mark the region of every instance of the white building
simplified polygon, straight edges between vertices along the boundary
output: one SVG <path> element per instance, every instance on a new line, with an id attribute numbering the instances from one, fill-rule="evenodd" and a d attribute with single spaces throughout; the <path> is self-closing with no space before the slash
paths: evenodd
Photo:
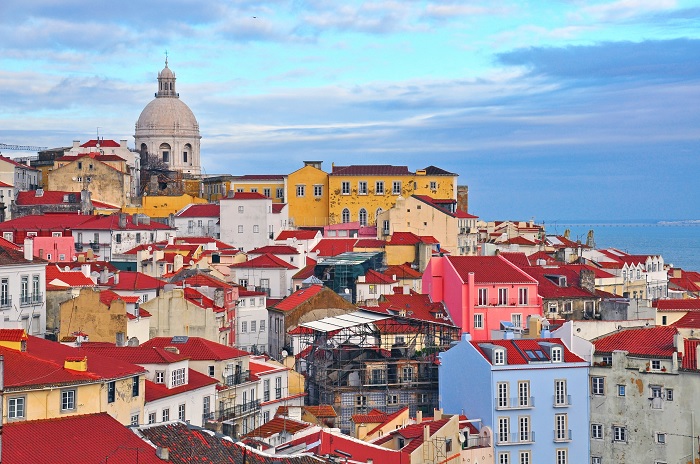
<path id="1" fill-rule="evenodd" d="M 242 350 L 254 353 L 267 353 L 269 327 L 267 327 L 268 313 L 266 305 L 267 294 L 263 292 L 250 291 L 240 287 L 236 311 L 236 323 L 235 346 Z"/>
<path id="2" fill-rule="evenodd" d="M 292 394 L 293 391 L 303 391 L 304 386 L 290 386 L 290 369 L 282 364 L 272 361 L 266 361 L 264 357 L 252 357 L 250 361 L 250 371 L 260 379 L 258 386 L 257 396 L 260 400 L 260 411 L 261 417 L 260 421 L 257 425 L 259 426 L 268 422 L 275 417 L 276 410 L 281 406 L 302 406 L 304 402 L 304 393 Z"/>
<path id="3" fill-rule="evenodd" d="M 0 309 L 2 316 L 0 323 L 0 328 L 7 329 L 24 329 L 27 334 L 44 337 L 46 329 L 46 271 L 47 261 L 33 259 L 33 243 L 32 239 L 26 239 L 23 252 L 8 245 L 0 247 Z"/>
<path id="4" fill-rule="evenodd" d="M 177 231 L 177 237 L 210 237 L 218 239 L 220 237 L 219 224 L 220 207 L 216 204 L 190 204 L 181 209 L 175 214 L 174 221 L 174 226 Z"/>
<path id="5" fill-rule="evenodd" d="M 244 262 L 231 265 L 231 281 L 237 283 L 243 287 L 249 288 L 258 291 L 264 292 L 271 298 L 283 298 L 292 293 L 292 278 L 298 270 L 296 267 L 279 258 L 271 254 L 265 254 Z"/>
<path id="6" fill-rule="evenodd" d="M 5 184 L 14 186 L 15 189 L 20 191 L 33 190 L 38 188 L 40 176 L 40 172 L 36 169 L 27 165 L 19 163 L 11 158 L 0 156 L 0 181 Z M 9 204 L 10 198 L 5 200 Z"/>
<path id="7" fill-rule="evenodd" d="M 265 246 L 271 243 L 277 233 L 287 228 L 288 224 L 288 210 L 285 204 L 273 204 L 271 199 L 266 197 L 259 193 L 247 192 L 236 192 L 232 197 L 222 198 L 220 202 L 220 239 L 224 242 L 246 251 Z"/>

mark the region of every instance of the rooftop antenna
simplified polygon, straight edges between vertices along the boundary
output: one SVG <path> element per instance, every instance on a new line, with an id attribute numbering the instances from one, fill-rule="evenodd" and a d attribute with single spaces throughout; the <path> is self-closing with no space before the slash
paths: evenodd
<path id="1" fill-rule="evenodd" d="M 165 65 L 167 68 L 168 64 L 168 52 L 166 48 L 165 53 Z"/>
<path id="2" fill-rule="evenodd" d="M 99 126 L 97 126 L 96 129 L 96 141 L 97 139 L 96 147 L 99 148 L 100 146 L 100 142 L 99 144 L 100 139 L 99 134 Z"/>

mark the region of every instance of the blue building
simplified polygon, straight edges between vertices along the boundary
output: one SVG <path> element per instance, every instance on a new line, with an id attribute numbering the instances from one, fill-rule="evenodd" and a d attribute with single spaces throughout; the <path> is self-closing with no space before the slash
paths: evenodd
<path id="1" fill-rule="evenodd" d="M 440 406 L 447 414 L 464 414 L 470 417 L 479 417 L 493 432 L 496 464 L 521 464 L 552 463 L 557 464 L 584 463 L 589 461 L 589 426 L 588 363 L 567 349 L 560 339 L 513 339 L 472 341 L 469 334 L 463 334 L 462 340 L 447 351 L 440 354 L 439 381 Z"/>

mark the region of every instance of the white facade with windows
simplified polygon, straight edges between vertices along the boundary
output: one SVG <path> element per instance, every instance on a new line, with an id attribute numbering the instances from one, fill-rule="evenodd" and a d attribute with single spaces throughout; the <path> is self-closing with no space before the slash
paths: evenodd
<path id="1" fill-rule="evenodd" d="M 256 354 L 266 353 L 268 345 L 268 336 L 269 332 L 268 321 L 268 312 L 266 306 L 266 295 L 261 292 L 253 292 L 242 290 L 239 291 L 239 297 L 236 310 L 236 327 L 235 344 L 237 348 Z"/>
<path id="2" fill-rule="evenodd" d="M 285 204 L 278 213 L 271 200 L 261 194 L 243 193 L 234 193 L 233 197 L 222 198 L 220 202 L 220 239 L 224 242 L 247 251 L 270 244 L 280 231 L 288 229 L 288 210 Z"/>
<path id="3" fill-rule="evenodd" d="M 22 258 L 22 252 L 7 250 L 0 247 L 0 291 L 0 311 L 2 315 L 0 322 L 0 328 L 7 329 L 23 329 L 30 335 L 44 337 L 46 330 L 46 262 Z M 30 247 L 24 257 L 29 258 L 31 254 L 32 240 L 25 241 L 25 247 Z"/>

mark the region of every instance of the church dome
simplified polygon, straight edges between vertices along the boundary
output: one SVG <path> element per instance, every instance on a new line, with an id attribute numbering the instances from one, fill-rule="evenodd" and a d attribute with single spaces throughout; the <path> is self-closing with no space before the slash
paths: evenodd
<path id="1" fill-rule="evenodd" d="M 178 98 L 167 98 L 157 97 L 150 102 L 143 110 L 140 115 L 136 124 L 136 131 L 162 131 L 167 133 L 188 132 L 194 132 L 199 133 L 199 125 L 191 109 L 183 102 Z"/>

